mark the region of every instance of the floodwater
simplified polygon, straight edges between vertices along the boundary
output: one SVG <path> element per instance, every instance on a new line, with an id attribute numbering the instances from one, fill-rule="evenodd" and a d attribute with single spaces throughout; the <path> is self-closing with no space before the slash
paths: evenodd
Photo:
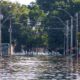
<path id="1" fill-rule="evenodd" d="M 45 56 L 33 57 L 17 56 L 16 57 L 2 58 L 1 57 L 0 64 L 0 80 L 80 80 L 79 69 L 76 73 L 76 69 L 78 69 L 78 67 L 76 68 L 77 67 L 72 67 L 75 66 L 76 64 L 71 64 L 69 59 L 66 58 L 66 59 L 61 58 L 57 57 L 58 58 L 54 57 L 49 57 Z M 74 70 L 71 69 L 73 68 Z M 70 65 L 74 65 L 72 66 Z"/>

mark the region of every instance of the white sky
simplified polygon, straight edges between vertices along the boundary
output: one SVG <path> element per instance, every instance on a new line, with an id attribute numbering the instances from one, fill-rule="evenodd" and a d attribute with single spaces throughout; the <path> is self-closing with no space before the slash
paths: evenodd
<path id="1" fill-rule="evenodd" d="M 26 5 L 30 4 L 30 2 L 35 2 L 37 0 L 7 0 L 5 1 L 17 2 L 21 4 L 25 4 Z"/>

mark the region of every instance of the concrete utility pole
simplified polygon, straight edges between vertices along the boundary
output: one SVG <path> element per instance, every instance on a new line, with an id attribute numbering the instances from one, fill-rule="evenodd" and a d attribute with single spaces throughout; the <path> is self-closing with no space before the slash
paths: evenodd
<path id="1" fill-rule="evenodd" d="M 66 55 L 70 54 L 69 53 L 69 21 L 67 19 L 66 24 Z"/>
<path id="2" fill-rule="evenodd" d="M 78 43 L 78 30 L 79 24 L 78 26 L 79 21 L 78 17 L 78 13 L 76 13 L 76 54 L 77 62 L 76 60 L 77 64 L 76 62 L 77 70 L 76 71 L 78 74 L 79 64 L 79 57 L 78 59 L 79 54 Z"/>
<path id="3" fill-rule="evenodd" d="M 64 32 L 65 30 L 64 35 L 65 35 L 64 38 L 64 56 L 67 56 L 69 53 L 69 21 L 67 20 L 65 25 L 65 29 Z"/>
<path id="4" fill-rule="evenodd" d="M 78 50 L 78 25 L 79 27 L 78 22 L 78 13 L 76 13 L 76 47 L 77 55 L 79 53 Z"/>
<path id="5" fill-rule="evenodd" d="M 70 49 L 71 56 L 73 53 L 73 17 L 71 15 L 71 32 L 70 30 L 71 34 L 71 42 L 70 47 L 71 45 L 71 51 Z"/>
<path id="6" fill-rule="evenodd" d="M 10 34 L 10 54 L 11 56 L 11 51 L 12 39 L 12 28 L 11 23 L 12 25 L 11 20 L 11 16 L 10 19 L 10 27 L 9 28 L 10 32 L 9 30 Z"/>

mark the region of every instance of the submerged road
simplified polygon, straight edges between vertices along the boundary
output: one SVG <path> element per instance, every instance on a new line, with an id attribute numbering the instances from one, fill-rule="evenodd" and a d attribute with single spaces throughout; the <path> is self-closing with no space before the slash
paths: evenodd
<path id="1" fill-rule="evenodd" d="M 0 80 L 80 80 L 80 76 L 79 78 L 80 75 L 76 73 L 75 68 L 74 66 L 74 70 L 71 74 L 71 69 L 69 64 L 68 66 L 68 62 L 67 64 L 66 60 L 60 58 L 59 60 L 59 58 L 47 57 L 44 56 L 40 57 L 27 57 L 15 56 L 17 57 L 7 58 L 2 58 L 0 61 Z"/>

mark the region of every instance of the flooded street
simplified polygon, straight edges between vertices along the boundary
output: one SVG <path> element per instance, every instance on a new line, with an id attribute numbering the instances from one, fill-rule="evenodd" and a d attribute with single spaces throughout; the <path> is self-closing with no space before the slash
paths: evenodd
<path id="1" fill-rule="evenodd" d="M 0 64 L 0 80 L 76 80 L 80 80 L 79 74 L 76 73 L 75 68 L 73 72 L 74 73 L 71 73 L 70 66 L 71 65 L 68 65 L 67 61 L 66 63 L 64 59 L 59 59 L 61 60 L 51 57 L 25 57 L 18 56 L 14 57 L 1 59 Z M 78 76 L 78 79 L 77 78 Z"/>

